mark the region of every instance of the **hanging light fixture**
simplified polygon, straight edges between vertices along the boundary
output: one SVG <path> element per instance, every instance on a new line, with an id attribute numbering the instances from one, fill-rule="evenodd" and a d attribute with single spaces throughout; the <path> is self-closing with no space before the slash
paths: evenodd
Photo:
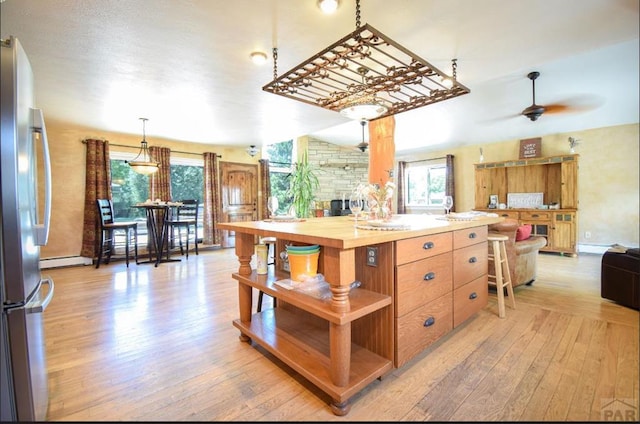
<path id="1" fill-rule="evenodd" d="M 344 107 L 340 110 L 340 114 L 348 118 L 356 120 L 371 120 L 376 118 L 387 112 L 388 108 L 381 103 L 374 95 L 368 92 L 365 77 L 368 71 L 365 67 L 360 67 L 356 70 L 362 77 L 361 83 L 352 85 L 349 88 L 354 94 Z"/>
<path id="2" fill-rule="evenodd" d="M 148 149 L 145 132 L 145 124 L 148 119 L 146 118 L 139 118 L 143 123 L 143 138 L 141 142 L 141 146 L 140 151 L 136 158 L 131 161 L 126 161 L 134 171 L 140 174 L 147 175 L 153 174 L 158 171 L 159 167 L 159 163 L 154 161 Z"/>
<path id="3" fill-rule="evenodd" d="M 470 89 L 460 83 L 455 75 L 452 79 L 445 73 L 380 32 L 368 24 L 360 25 L 360 0 L 356 0 L 356 30 L 282 75 L 277 75 L 277 49 L 274 48 L 274 80 L 263 86 L 263 90 L 268 92 L 341 113 L 349 118 L 370 120 L 392 115 L 470 93 Z M 447 77 L 451 80 L 450 88 L 443 82 Z M 369 111 L 366 116 L 361 110 Z M 454 59 L 454 72 L 457 65 Z"/>

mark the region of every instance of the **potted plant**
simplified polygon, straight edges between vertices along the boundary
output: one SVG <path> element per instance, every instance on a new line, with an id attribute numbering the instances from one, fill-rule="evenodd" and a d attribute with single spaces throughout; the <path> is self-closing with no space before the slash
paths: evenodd
<path id="1" fill-rule="evenodd" d="M 291 175 L 290 186 L 287 194 L 292 196 L 292 204 L 295 209 L 296 216 L 300 218 L 307 218 L 311 216 L 311 206 L 314 200 L 316 192 L 319 186 L 318 179 L 308 161 L 307 151 L 305 151 L 302 156 L 301 160 L 294 164 L 294 169 Z"/>

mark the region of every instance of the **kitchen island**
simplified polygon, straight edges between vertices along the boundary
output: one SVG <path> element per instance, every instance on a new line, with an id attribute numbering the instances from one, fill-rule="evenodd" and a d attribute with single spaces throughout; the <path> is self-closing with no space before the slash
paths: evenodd
<path id="1" fill-rule="evenodd" d="M 372 382 L 394 368 L 400 367 L 435 341 L 472 316 L 487 304 L 487 226 L 503 219 L 496 217 L 478 217 L 468 221 L 448 221 L 433 215 L 397 215 L 398 219 L 406 226 L 400 230 L 355 228 L 353 219 L 346 216 L 313 218 L 297 222 L 254 221 L 218 224 L 220 229 L 233 232 L 240 269 L 231 276 L 239 282 L 239 318 L 232 322 L 241 332 L 240 340 L 257 342 L 332 398 L 331 409 L 335 415 L 346 415 L 350 410 L 349 399 Z M 286 244 L 317 244 L 321 246 L 318 269 L 330 286 L 330 295 L 327 299 L 315 297 L 297 290 L 288 290 L 275 282 L 289 278 L 284 262 L 278 254 Z M 250 265 L 257 238 L 267 236 L 276 237 L 276 262 L 265 276 L 257 273 Z M 278 299 L 278 307 L 252 313 L 254 287 Z M 357 288 L 350 288 L 354 280 L 362 284 Z"/>

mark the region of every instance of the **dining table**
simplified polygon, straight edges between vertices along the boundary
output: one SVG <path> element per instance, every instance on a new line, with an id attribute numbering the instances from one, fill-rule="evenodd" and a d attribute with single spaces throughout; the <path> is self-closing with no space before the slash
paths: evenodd
<path id="1" fill-rule="evenodd" d="M 172 208 L 177 208 L 183 204 L 179 202 L 151 202 L 138 203 L 130 207 L 145 210 L 148 239 L 147 243 L 149 259 L 139 263 L 153 263 L 155 267 L 164 262 L 174 262 L 182 260 L 180 258 L 170 258 L 168 232 L 164 222 L 170 215 Z"/>

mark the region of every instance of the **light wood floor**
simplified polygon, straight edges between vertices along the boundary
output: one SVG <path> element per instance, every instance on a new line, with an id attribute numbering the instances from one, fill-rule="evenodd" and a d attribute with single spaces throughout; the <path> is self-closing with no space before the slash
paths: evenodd
<path id="1" fill-rule="evenodd" d="M 574 258 L 541 253 L 537 281 L 531 286 L 516 287 L 517 310 L 507 307 L 506 319 L 498 319 L 495 294 L 490 294 L 489 306 L 400 369 L 394 370 L 353 397 L 351 411 L 345 418 L 332 415 L 324 394 L 261 348 L 239 341 L 239 333 L 231 323 L 238 316 L 237 283 L 229 275 L 238 268 L 233 248 L 192 255 L 178 263 L 164 263 L 157 267 L 116 262 L 96 269 L 87 266 L 44 270 L 55 279 L 55 296 L 45 314 L 50 396 L 49 420 L 98 420 L 315 421 L 448 420 L 463 421 L 502 420 L 539 421 L 556 420 L 604 420 L 606 411 L 614 418 L 638 418 L 639 312 L 600 298 L 600 255 L 582 254 Z"/>

